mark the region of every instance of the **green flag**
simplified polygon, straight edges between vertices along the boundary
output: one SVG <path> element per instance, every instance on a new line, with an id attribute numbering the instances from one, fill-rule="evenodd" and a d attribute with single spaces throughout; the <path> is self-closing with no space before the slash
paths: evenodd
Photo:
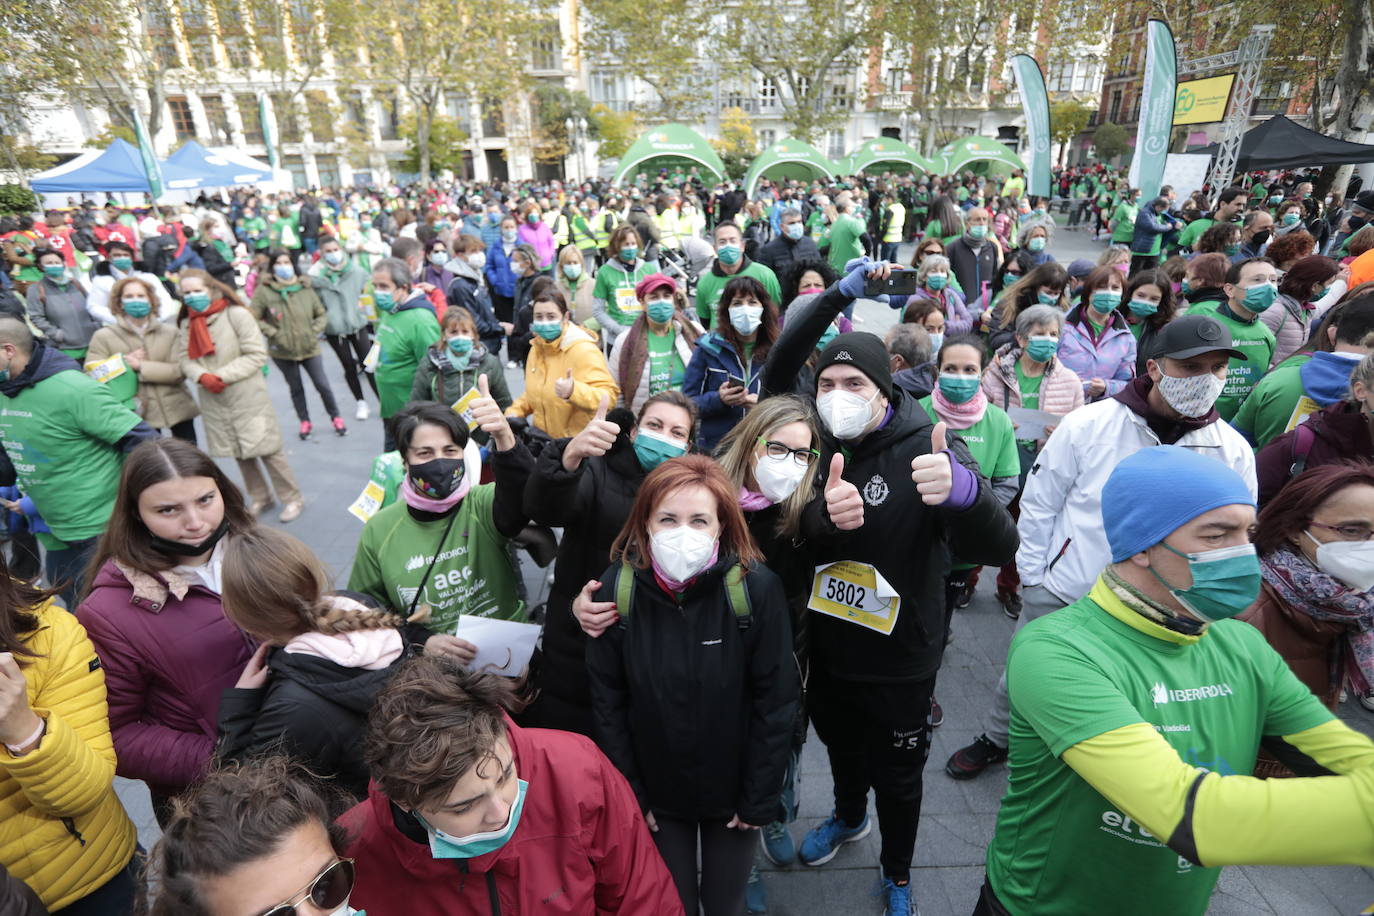
<path id="1" fill-rule="evenodd" d="M 163 192 L 163 181 L 160 164 L 157 159 L 150 140 L 142 116 L 135 105 L 132 112 L 135 132 L 141 161 L 149 188 L 149 194 L 155 203 Z"/>
<path id="2" fill-rule="evenodd" d="M 1043 74 L 1037 61 L 1029 55 L 1021 54 L 1013 57 L 1011 63 L 1020 94 L 1027 127 L 1028 141 L 1027 155 L 1023 157 L 1027 163 L 1027 186 L 1030 196 L 1050 197 L 1051 178 L 1049 104 Z"/>
<path id="3" fill-rule="evenodd" d="M 1162 20 L 1150 19 L 1147 25 L 1147 49 L 1136 145 L 1129 172 L 1129 182 L 1132 187 L 1140 189 L 1142 198 L 1147 203 L 1159 194 L 1172 130 L 1176 92 L 1177 59 L 1173 36 L 1169 26 Z"/>
<path id="4" fill-rule="evenodd" d="M 266 94 L 261 94 L 259 101 L 259 114 L 264 143 L 267 153 L 268 161 L 274 172 L 279 168 L 278 156 L 276 146 L 276 140 L 271 119 L 268 112 Z"/>

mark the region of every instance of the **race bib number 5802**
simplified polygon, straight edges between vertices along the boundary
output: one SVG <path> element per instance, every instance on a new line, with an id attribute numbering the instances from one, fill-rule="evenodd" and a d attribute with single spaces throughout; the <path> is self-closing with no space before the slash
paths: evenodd
<path id="1" fill-rule="evenodd" d="M 888 635 L 892 632 L 900 609 L 900 598 L 873 565 L 850 561 L 841 561 L 817 568 L 808 605 L 809 609 Z"/>

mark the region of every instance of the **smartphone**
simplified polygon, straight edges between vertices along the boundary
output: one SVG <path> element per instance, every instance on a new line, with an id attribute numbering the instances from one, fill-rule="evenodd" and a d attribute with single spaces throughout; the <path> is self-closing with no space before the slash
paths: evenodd
<path id="1" fill-rule="evenodd" d="M 732 375 L 728 375 L 726 383 L 728 387 L 734 387 L 742 389 L 748 387 L 744 379 Z"/>
<path id="2" fill-rule="evenodd" d="M 887 278 L 867 278 L 865 285 L 865 295 L 870 297 L 884 294 L 893 295 L 914 295 L 919 287 L 917 281 L 917 269 L 893 268 Z"/>

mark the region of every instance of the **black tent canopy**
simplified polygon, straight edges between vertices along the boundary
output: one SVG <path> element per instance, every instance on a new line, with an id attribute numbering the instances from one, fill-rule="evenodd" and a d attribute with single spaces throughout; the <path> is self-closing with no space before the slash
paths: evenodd
<path id="1" fill-rule="evenodd" d="M 1314 166 L 1374 163 L 1374 145 L 1356 143 L 1330 137 L 1302 126 L 1282 115 L 1277 115 L 1246 132 L 1242 138 L 1235 169 L 1240 172 L 1285 169 Z M 1214 143 L 1198 151 L 1216 157 L 1221 145 Z"/>

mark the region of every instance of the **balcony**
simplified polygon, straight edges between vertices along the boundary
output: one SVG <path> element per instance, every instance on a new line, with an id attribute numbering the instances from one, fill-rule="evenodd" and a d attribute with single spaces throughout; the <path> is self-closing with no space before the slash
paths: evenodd
<path id="1" fill-rule="evenodd" d="M 880 111 L 901 111 L 908 110 L 911 106 L 913 93 L 909 91 L 898 91 L 894 92 L 884 92 L 878 98 Z"/>

